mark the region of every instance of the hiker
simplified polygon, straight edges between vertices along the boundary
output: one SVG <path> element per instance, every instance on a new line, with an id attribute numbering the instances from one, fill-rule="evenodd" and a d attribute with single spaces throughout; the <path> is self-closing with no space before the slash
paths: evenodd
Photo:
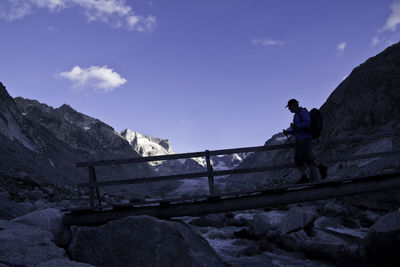
<path id="1" fill-rule="evenodd" d="M 295 163 L 301 174 L 301 179 L 296 183 L 306 183 L 310 181 L 309 178 L 314 182 L 318 181 L 320 180 L 316 169 L 318 168 L 320 173 L 321 179 L 325 179 L 327 175 L 327 167 L 323 165 L 318 163 L 315 159 L 313 154 L 312 143 L 311 126 L 311 122 L 310 113 L 304 108 L 299 106 L 299 102 L 295 99 L 290 99 L 287 104 L 286 108 L 289 108 L 290 112 L 294 113 L 294 118 L 288 130 L 283 130 L 284 135 L 295 135 L 295 142 L 294 146 L 295 150 L 294 157 Z M 310 169 L 310 177 L 307 176 L 306 171 L 306 165 L 308 165 Z"/>

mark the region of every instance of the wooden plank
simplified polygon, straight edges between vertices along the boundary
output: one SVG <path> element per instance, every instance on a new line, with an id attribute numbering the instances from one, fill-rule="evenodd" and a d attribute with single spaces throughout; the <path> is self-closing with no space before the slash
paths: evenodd
<path id="1" fill-rule="evenodd" d="M 163 218 L 186 216 L 197 216 L 212 213 L 253 209 L 264 208 L 272 206 L 334 198 L 359 194 L 389 190 L 400 188 L 400 173 L 394 173 L 392 174 L 380 175 L 367 177 L 363 177 L 339 184 L 331 183 L 314 184 L 310 186 L 298 186 L 286 191 L 267 194 L 258 194 L 226 199 L 221 198 L 216 201 L 201 201 L 192 203 L 172 204 L 168 206 L 159 206 L 139 207 L 118 211 L 102 211 L 104 212 L 89 211 L 85 214 L 75 216 L 71 213 L 64 216 L 64 223 L 68 225 L 86 225 L 101 224 L 127 216 L 148 215 Z"/>
<path id="2" fill-rule="evenodd" d="M 94 167 L 90 166 L 88 168 L 88 178 L 90 185 L 89 187 L 90 207 L 94 208 L 94 185 L 95 187 L 94 181 L 95 181 L 93 177 L 94 177 Z"/>
<path id="3" fill-rule="evenodd" d="M 211 164 L 211 162 L 209 150 L 206 150 L 206 158 L 207 172 L 211 174 L 208 176 L 209 190 L 210 195 L 213 195 L 214 193 L 214 176 L 212 175 L 213 173 L 213 168 Z"/>

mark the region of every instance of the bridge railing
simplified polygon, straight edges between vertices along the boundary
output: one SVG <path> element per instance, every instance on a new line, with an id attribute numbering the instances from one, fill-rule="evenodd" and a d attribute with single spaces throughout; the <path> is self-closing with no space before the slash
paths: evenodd
<path id="1" fill-rule="evenodd" d="M 77 167 L 88 167 L 88 183 L 80 183 L 76 186 L 83 188 L 89 188 L 90 202 L 90 207 L 95 207 L 95 190 L 97 195 L 98 201 L 100 206 L 102 206 L 99 187 L 124 185 L 133 184 L 159 182 L 187 179 L 191 179 L 208 177 L 209 191 L 210 196 L 215 195 L 214 184 L 214 177 L 219 176 L 223 176 L 237 174 L 244 174 L 289 169 L 297 167 L 293 163 L 260 167 L 256 168 L 245 168 L 214 171 L 211 162 L 211 156 L 225 155 L 238 153 L 251 152 L 258 152 L 289 149 L 292 148 L 293 144 L 281 144 L 277 145 L 269 145 L 229 149 L 218 150 L 177 154 L 154 156 L 143 157 L 123 159 L 105 160 L 81 162 L 77 163 Z M 200 157 L 205 158 L 207 171 L 203 172 L 178 174 L 152 177 L 145 177 L 108 181 L 97 181 L 95 167 L 98 166 L 110 166 L 128 164 L 132 164 L 155 161 L 175 160 L 180 159 L 198 158 Z M 348 137 L 334 138 L 328 140 L 316 141 L 319 143 L 327 145 L 337 143 L 371 140 L 398 136 L 400 133 L 383 133 L 370 136 L 356 135 Z M 351 155 L 334 158 L 330 158 L 319 160 L 322 163 L 332 163 L 344 161 L 359 160 L 371 158 L 385 157 L 395 155 L 399 155 L 400 151 L 388 151 L 384 152 L 356 155 Z"/>

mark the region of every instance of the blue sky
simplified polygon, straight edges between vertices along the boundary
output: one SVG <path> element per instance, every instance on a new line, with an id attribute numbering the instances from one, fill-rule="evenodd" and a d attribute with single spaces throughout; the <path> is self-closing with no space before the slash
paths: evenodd
<path id="1" fill-rule="evenodd" d="M 287 127 L 293 116 L 284 107 L 288 99 L 297 98 L 303 106 L 309 108 L 321 106 L 332 92 L 355 67 L 400 39 L 400 1 L 384 0 L 329 1 L 325 0 L 150 0 L 0 0 L 0 79 L 13 97 L 20 96 L 40 101 L 54 107 L 67 103 L 80 112 L 104 121 L 118 131 L 126 128 L 156 137 L 170 139 L 174 150 L 179 152 L 261 145 L 274 134 Z"/>

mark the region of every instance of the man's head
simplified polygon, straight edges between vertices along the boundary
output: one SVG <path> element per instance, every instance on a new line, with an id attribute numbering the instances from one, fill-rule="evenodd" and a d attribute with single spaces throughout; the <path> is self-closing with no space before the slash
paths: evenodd
<path id="1" fill-rule="evenodd" d="M 299 102 L 295 99 L 290 99 L 288 102 L 287 106 L 285 107 L 289 108 L 289 109 L 292 113 L 296 113 L 295 112 L 299 107 Z"/>

